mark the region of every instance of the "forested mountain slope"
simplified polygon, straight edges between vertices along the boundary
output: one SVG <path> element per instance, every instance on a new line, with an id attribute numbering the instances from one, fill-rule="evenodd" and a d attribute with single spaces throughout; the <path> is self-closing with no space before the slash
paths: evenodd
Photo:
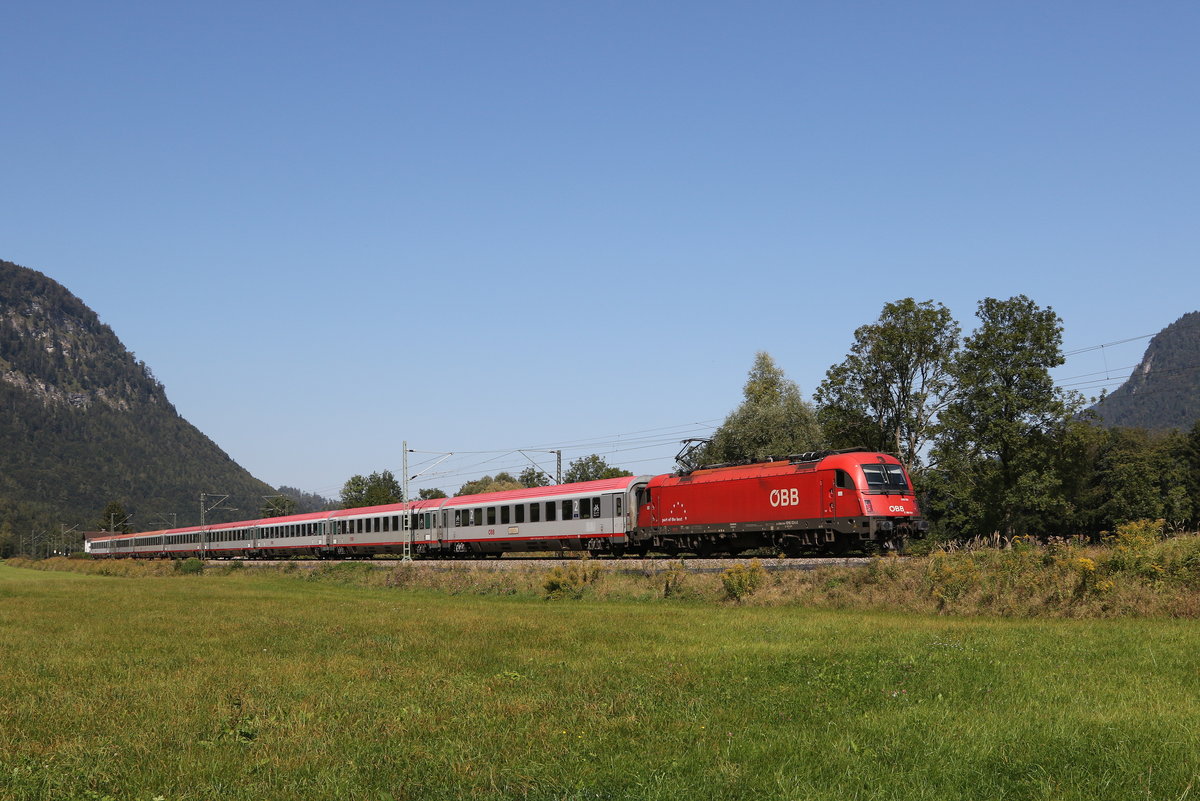
<path id="1" fill-rule="evenodd" d="M 1180 318 L 1153 337 L 1141 361 L 1127 381 L 1093 408 L 1105 425 L 1154 429 L 1190 429 L 1200 418 L 1200 312 L 1191 312 Z"/>
<path id="2" fill-rule="evenodd" d="M 137 529 L 154 529 L 157 515 L 176 513 L 179 525 L 198 523 L 200 492 L 222 492 L 255 504 L 275 490 L 250 475 L 196 428 L 180 417 L 145 364 L 138 362 L 94 312 L 61 285 L 41 273 L 0 260 L 0 528 L 20 533 L 36 526 L 94 528 L 99 511 L 110 501 L 121 501 L 134 516 L 130 523 Z"/>

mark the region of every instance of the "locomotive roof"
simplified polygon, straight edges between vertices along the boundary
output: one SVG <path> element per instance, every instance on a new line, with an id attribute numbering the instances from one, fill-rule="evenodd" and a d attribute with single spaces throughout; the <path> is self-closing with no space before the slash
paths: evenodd
<path id="1" fill-rule="evenodd" d="M 842 452 L 831 452 L 815 456 L 818 458 L 806 459 L 797 457 L 736 465 L 722 465 L 698 469 L 682 475 L 673 474 L 656 476 L 649 483 L 650 487 L 703 483 L 760 477 L 773 477 L 794 473 L 805 473 L 820 469 L 847 469 L 864 464 L 879 463 L 902 465 L 898 458 L 889 454 L 860 450 Z"/>

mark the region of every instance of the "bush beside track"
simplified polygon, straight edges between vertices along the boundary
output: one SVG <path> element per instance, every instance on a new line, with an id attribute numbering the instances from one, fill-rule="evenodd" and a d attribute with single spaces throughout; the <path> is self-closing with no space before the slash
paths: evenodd
<path id="1" fill-rule="evenodd" d="M 1058 538 L 1045 543 L 1022 537 L 998 543 L 970 543 L 910 558 L 875 557 L 858 567 L 823 567 L 802 571 L 765 571 L 775 560 L 743 562 L 720 573 L 690 571 L 687 562 L 613 562 L 583 559 L 550 568 L 531 561 L 500 571 L 467 563 L 435 570 L 421 563 L 379 565 L 368 562 L 307 565 L 292 563 L 255 569 L 296 576 L 298 580 L 441 592 L 451 595 L 490 595 L 574 599 L 661 601 L 667 599 L 766 606 L 795 605 L 825 609 L 883 610 L 954 615 L 1084 618 L 1140 616 L 1200 617 L 1200 533 L 1165 536 L 1162 521 L 1140 521 L 1124 525 L 1100 544 Z M 7 561 L 12 566 L 116 576 L 225 575 L 243 570 L 242 564 L 157 561 L 13 558 Z"/>

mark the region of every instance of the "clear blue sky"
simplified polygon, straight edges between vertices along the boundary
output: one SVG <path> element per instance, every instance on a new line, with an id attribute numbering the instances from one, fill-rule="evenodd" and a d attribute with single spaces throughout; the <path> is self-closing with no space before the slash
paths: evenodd
<path id="1" fill-rule="evenodd" d="M 349 474 L 400 468 L 402 440 L 423 451 L 489 451 L 454 457 L 414 486 L 443 486 L 527 463 L 512 448 L 564 446 L 566 460 L 594 451 L 638 473 L 667 470 L 681 436 L 701 434 L 736 406 L 756 350 L 767 350 L 807 394 L 846 353 L 855 327 L 875 320 L 885 302 L 909 296 L 945 302 L 969 332 L 978 299 L 1025 294 L 1063 316 L 1067 351 L 1149 334 L 1200 306 L 1200 46 L 1200 6 L 1194 2 L 924 3 L 471 3 L 47 2 L 0 8 L 0 257 L 47 273 L 84 300 L 160 378 L 180 412 L 259 478 L 333 496 Z M 1059 373 L 1064 385 L 1096 370 L 1114 388 L 1141 356 L 1146 339 L 1073 356 Z"/>

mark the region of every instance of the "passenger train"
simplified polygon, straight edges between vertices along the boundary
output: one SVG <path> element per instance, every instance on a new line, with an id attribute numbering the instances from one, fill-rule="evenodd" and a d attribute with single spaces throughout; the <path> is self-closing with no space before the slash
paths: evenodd
<path id="1" fill-rule="evenodd" d="M 350 558 L 387 554 L 420 557 L 498 557 L 505 553 L 575 551 L 615 555 L 657 553 L 730 554 L 763 548 L 790 555 L 897 548 L 907 539 L 922 536 L 929 526 L 920 514 L 909 476 L 895 456 L 856 449 L 802 454 L 766 462 L 708 467 L 674 474 L 627 477 L 446 498 L 130 534 L 99 534 L 86 539 L 85 551 L 94 557 L 269 559 L 293 557 Z"/>

